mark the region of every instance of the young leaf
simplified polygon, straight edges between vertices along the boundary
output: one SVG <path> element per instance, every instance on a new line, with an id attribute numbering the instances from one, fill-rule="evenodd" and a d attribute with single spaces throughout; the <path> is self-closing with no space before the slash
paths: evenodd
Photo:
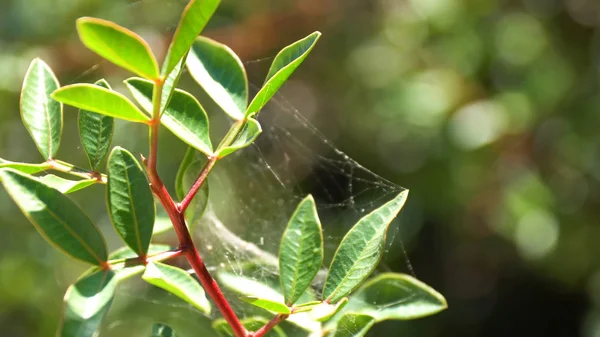
<path id="1" fill-rule="evenodd" d="M 361 337 L 365 335 L 375 322 L 374 318 L 368 315 L 355 313 L 345 313 L 339 321 L 334 331 L 328 334 L 327 333 L 327 337 Z"/>
<path id="2" fill-rule="evenodd" d="M 269 299 L 265 299 L 251 296 L 245 296 L 240 299 L 255 306 L 263 309 L 277 313 L 286 314 L 291 314 L 291 309 L 286 305 L 278 301 L 274 301 Z"/>
<path id="3" fill-rule="evenodd" d="M 92 337 L 97 335 L 97 332 L 112 303 L 115 293 L 117 283 L 117 279 L 114 272 L 110 270 L 100 270 L 85 276 L 69 287 L 65 295 L 64 317 L 60 327 L 58 335 L 62 337 Z"/>
<path id="4" fill-rule="evenodd" d="M 96 171 L 98 167 L 107 154 L 111 143 L 114 131 L 114 120 L 112 117 L 85 110 L 80 110 L 78 117 L 79 132 L 82 145 L 87 156 L 92 170 Z M 108 83 L 103 79 L 96 82 L 95 85 L 105 88 L 109 90 L 111 89 Z"/>
<path id="5" fill-rule="evenodd" d="M 183 58 L 190 48 L 196 37 L 200 34 L 220 3 L 220 0 L 192 0 L 185 8 L 178 26 L 168 50 L 166 58 L 163 64 L 162 75 L 169 74 L 179 61 Z"/>
<path id="6" fill-rule="evenodd" d="M 41 234 L 48 241 L 60 250 L 76 259 L 98 266 L 103 265 L 107 260 L 106 244 L 102 235 L 86 214 L 72 201 L 57 190 L 41 182 L 36 178 L 26 175 L 11 169 L 1 169 L 0 178 L 6 190 L 25 215 Z"/>
<path id="7" fill-rule="evenodd" d="M 41 172 L 47 170 L 51 168 L 50 164 L 46 162 L 38 164 L 23 163 L 15 162 L 11 162 L 3 160 L 0 164 L 0 169 L 13 169 L 20 172 L 27 174 L 33 174 Z"/>
<path id="8" fill-rule="evenodd" d="M 322 231 L 314 200 L 310 195 L 301 201 L 291 218 L 283 235 L 280 248 L 279 259 L 280 277 L 282 289 L 285 297 L 285 303 L 290 306 L 296 302 L 309 286 L 319 270 L 323 262 L 323 242 Z"/>
<path id="9" fill-rule="evenodd" d="M 331 303 L 335 303 L 350 293 L 364 281 L 372 272 L 380 261 L 383 253 L 387 229 L 389 225 L 402 208 L 406 200 L 408 191 L 404 190 L 393 199 L 364 217 L 346 234 L 339 246 L 333 258 L 323 290 L 323 298 Z"/>
<path id="10" fill-rule="evenodd" d="M 149 337 L 178 337 L 178 336 L 173 329 L 166 325 L 161 323 L 157 323 L 152 326 L 152 331 Z"/>
<path id="11" fill-rule="evenodd" d="M 258 316 L 253 316 L 241 320 L 242 325 L 249 331 L 255 331 L 259 329 L 263 326 L 269 322 L 266 318 Z M 221 337 L 236 337 L 232 330 L 229 324 L 223 319 L 217 319 L 212 324 L 213 328 L 218 334 Z M 279 326 L 275 326 L 273 329 L 265 334 L 265 337 L 287 337 L 284 331 Z"/>
<path id="12" fill-rule="evenodd" d="M 60 88 L 52 94 L 52 98 L 63 103 L 73 106 L 80 109 L 89 111 L 134 122 L 147 123 L 150 119 L 123 95 L 119 93 L 91 84 L 75 84 Z"/>
<path id="13" fill-rule="evenodd" d="M 108 174 L 107 200 L 110 218 L 115 228 L 127 245 L 133 249 L 140 256 L 146 256 L 151 238 L 155 217 L 155 205 L 150 187 L 142 168 L 132 154 L 120 147 L 115 147 L 109 156 L 107 168 Z"/>
<path id="14" fill-rule="evenodd" d="M 190 189 L 204 167 L 207 160 L 205 156 L 191 147 L 188 148 L 177 173 L 175 184 L 176 193 L 179 199 L 183 199 L 185 195 Z M 209 198 L 209 186 L 208 181 L 205 181 L 203 185 L 192 200 L 185 213 L 186 220 L 190 226 L 193 226 L 198 219 L 202 216 L 207 206 Z"/>
<path id="15" fill-rule="evenodd" d="M 179 89 L 175 89 L 170 101 L 161 118 L 161 123 L 178 137 L 189 145 L 208 155 L 213 154 L 212 146 L 209 135 L 209 122 L 206 113 L 198 101 L 190 94 Z M 151 82 L 137 78 L 129 78 L 125 83 L 138 103 L 148 112 L 152 111 L 152 99 L 153 85 Z"/>
<path id="16" fill-rule="evenodd" d="M 204 291 L 198 282 L 184 270 L 171 266 L 157 262 L 154 263 L 150 262 L 147 266 L 142 278 L 149 283 L 165 290 L 188 302 L 201 311 L 206 314 L 210 314 L 211 308 L 210 304 L 205 295 Z"/>
<path id="17" fill-rule="evenodd" d="M 359 304 L 352 306 L 358 312 L 372 316 L 377 322 L 391 319 L 410 320 L 432 315 L 441 311 L 447 308 L 447 303 L 444 297 L 432 288 L 418 280 L 408 275 L 392 273 L 386 273 L 377 276 L 364 284 L 353 296 L 352 302 Z"/>
<path id="18" fill-rule="evenodd" d="M 59 147 L 63 124 L 63 107 L 60 103 L 51 98 L 50 94 L 60 87 L 59 83 L 51 69 L 43 60 L 35 58 L 32 62 L 25 76 L 21 95 L 20 106 L 21 116 L 25 126 L 33 139 L 39 151 L 45 159 L 49 159 L 54 158 Z"/>
<path id="19" fill-rule="evenodd" d="M 321 32 L 314 32 L 306 37 L 286 47 L 277 54 L 271 66 L 263 86 L 252 101 L 246 111 L 246 116 L 259 112 L 262 108 L 271 98 L 296 69 L 304 60 L 313 48 L 321 35 Z"/>
<path id="20" fill-rule="evenodd" d="M 244 114 L 248 103 L 248 82 L 245 70 L 242 63 L 236 54 L 228 47 L 220 43 L 206 37 L 198 37 L 192 46 L 186 64 L 191 75 L 196 81 L 221 108 L 231 117 L 236 120 L 240 120 L 244 118 Z"/>
<path id="21" fill-rule="evenodd" d="M 88 179 L 76 181 L 65 179 L 52 174 L 48 174 L 40 178 L 41 181 L 47 185 L 52 187 L 58 190 L 63 194 L 67 194 L 75 192 L 99 182 L 98 180 L 94 179 Z"/>
<path id="22" fill-rule="evenodd" d="M 218 154 L 220 158 L 224 157 L 240 149 L 248 146 L 252 144 L 257 137 L 262 133 L 262 129 L 258 121 L 253 118 L 248 118 L 247 122 L 242 129 L 232 144 L 222 149 Z"/>
<path id="23" fill-rule="evenodd" d="M 159 72 L 157 63 L 147 43 L 138 35 L 131 31 L 112 22 L 100 19 L 87 17 L 84 17 L 77 20 L 77 29 L 80 39 L 86 47 L 113 63 L 142 77 L 155 80 L 159 78 Z"/>
<path id="24" fill-rule="evenodd" d="M 335 304 L 331 304 L 324 302 L 316 306 L 310 311 L 309 316 L 315 320 L 321 322 L 327 321 L 337 313 L 341 311 L 346 305 L 349 302 L 347 297 Z"/>

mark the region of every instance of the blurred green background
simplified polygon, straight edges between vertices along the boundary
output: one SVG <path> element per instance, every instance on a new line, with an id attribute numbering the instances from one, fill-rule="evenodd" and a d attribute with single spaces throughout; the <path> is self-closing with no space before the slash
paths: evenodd
<path id="1" fill-rule="evenodd" d="M 436 316 L 412 322 L 378 324 L 371 336 L 600 336 L 600 192 L 600 89 L 600 2 L 593 0 L 224 0 L 205 34 L 231 46 L 248 66 L 250 81 L 259 86 L 277 50 L 317 29 L 324 33 L 316 49 L 284 88 L 281 96 L 339 149 L 371 171 L 411 190 L 398 232 L 417 277 L 434 287 L 447 297 L 450 309 Z M 95 16 L 115 21 L 140 33 L 159 56 L 163 54 L 185 2 L 181 0 L 0 0 L 0 158 L 38 163 L 41 159 L 19 118 L 19 90 L 29 62 L 38 55 L 51 65 L 63 85 L 105 77 L 120 91 L 119 82 L 129 76 L 86 50 L 77 40 L 73 22 L 79 16 Z M 53 336 L 59 320 L 64 290 L 86 267 L 71 261 L 45 243 L 4 192 L 0 191 L 0 336 Z M 150 320 L 169 320 L 192 336 L 204 336 L 198 319 L 188 319 L 193 310 L 185 306 L 165 304 L 154 292 L 138 297 L 130 294 L 126 287 L 109 316 L 115 317 L 129 311 L 128 325 L 113 319 L 106 336 L 130 336 L 130 326 L 145 327 Z M 120 245 L 106 217 L 102 187 L 96 186 L 74 197 L 105 231 L 112 249 Z M 87 162 L 78 142 L 75 113 L 67 111 L 59 158 L 84 166 Z M 147 132 L 140 126 L 118 123 L 114 143 L 145 154 Z M 165 133 L 160 172 L 172 177 L 186 148 Z M 386 261 L 388 269 L 406 272 L 406 255 L 393 253 Z M 225 117 L 215 116 L 215 130 L 223 130 Z"/>

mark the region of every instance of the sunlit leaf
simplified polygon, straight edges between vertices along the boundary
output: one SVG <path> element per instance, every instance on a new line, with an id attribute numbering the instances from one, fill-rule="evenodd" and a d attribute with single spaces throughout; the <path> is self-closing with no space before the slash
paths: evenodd
<path id="1" fill-rule="evenodd" d="M 217 104 L 231 117 L 236 120 L 240 120 L 244 118 L 244 114 L 248 103 L 248 83 L 244 67 L 238 56 L 228 47 L 207 37 L 198 37 L 192 46 L 186 64 L 189 70 L 190 74 Z"/>
<path id="2" fill-rule="evenodd" d="M 196 149 L 208 155 L 212 154 L 212 146 L 209 134 L 209 122 L 206 113 L 198 101 L 190 94 L 182 90 L 176 89 L 173 94 L 170 101 L 161 118 L 161 123 L 180 139 Z M 152 108 L 153 83 L 139 78 L 130 78 L 125 82 L 134 97 L 143 108 L 150 113 Z"/>
<path id="3" fill-rule="evenodd" d="M 138 35 L 131 31 L 112 22 L 95 18 L 84 17 L 77 20 L 77 29 L 80 39 L 86 47 L 113 63 L 140 76 L 150 79 L 157 79 L 159 75 L 158 65 L 147 43 Z"/>
<path id="4" fill-rule="evenodd" d="M 109 156 L 107 168 L 108 174 L 107 199 L 110 218 L 116 230 L 125 242 L 129 246 L 140 256 L 145 256 L 151 239 L 155 217 L 155 206 L 153 196 L 147 179 L 141 166 L 131 153 L 120 147 L 115 147 Z"/>
<path id="5" fill-rule="evenodd" d="M 92 337 L 97 335 L 96 333 L 99 328 L 111 305 L 114 297 L 117 283 L 117 279 L 114 272 L 109 270 L 101 270 L 85 276 L 69 287 L 64 298 L 65 303 L 64 312 L 64 316 L 58 335 L 62 337 Z"/>
<path id="6" fill-rule="evenodd" d="M 42 182 L 58 190 L 63 194 L 67 194 L 75 192 L 99 182 L 98 180 L 94 179 L 77 180 L 77 181 L 62 178 L 52 174 L 48 174 L 40 178 Z"/>
<path id="7" fill-rule="evenodd" d="M 50 163 L 44 162 L 46 163 L 34 164 L 27 163 L 11 162 L 4 160 L 0 164 L 0 169 L 7 169 L 9 168 L 27 174 L 32 174 L 44 171 L 50 169 L 51 167 Z"/>
<path id="8" fill-rule="evenodd" d="M 149 337 L 178 337 L 178 336 L 172 328 L 164 324 L 160 323 L 157 323 L 152 326 L 152 331 Z"/>
<path id="9" fill-rule="evenodd" d="M 59 147 L 63 124 L 63 113 L 62 104 L 51 98 L 51 93 L 60 87 L 58 80 L 48 65 L 40 59 L 35 58 L 32 62 L 25 76 L 21 96 L 20 106 L 21 116 L 24 124 L 34 141 L 39 151 L 45 159 L 49 159 L 54 158 Z"/>
<path id="10" fill-rule="evenodd" d="M 182 15 L 178 26 L 168 50 L 162 69 L 162 75 L 169 74 L 176 65 L 184 56 L 187 53 L 195 38 L 200 34 L 220 3 L 220 0 L 192 0 L 187 5 Z"/>
<path id="11" fill-rule="evenodd" d="M 393 199 L 364 217 L 346 234 L 339 246 L 333 258 L 323 290 L 323 297 L 331 303 L 335 303 L 350 293 L 366 279 L 378 265 L 383 253 L 388 226 L 401 210 L 406 200 L 408 191 L 404 190 Z"/>
<path id="12" fill-rule="evenodd" d="M 119 280 L 123 280 L 138 274 L 142 273 L 145 269 L 145 265 L 127 265 L 125 262 L 119 263 L 119 260 L 131 259 L 137 257 L 137 254 L 129 247 L 123 247 L 109 254 L 110 263 L 114 265 L 115 271 Z M 173 249 L 171 246 L 162 244 L 150 244 L 148 251 L 148 255 L 152 255 L 163 252 L 169 251 Z"/>
<path id="13" fill-rule="evenodd" d="M 164 82 L 163 87 L 161 99 L 161 115 L 167 105 L 170 101 L 174 91 L 179 81 L 180 77 L 183 72 L 184 68 L 183 64 L 186 59 L 182 59 L 179 63 L 177 63 L 175 67 L 167 77 Z"/>
<path id="14" fill-rule="evenodd" d="M 279 256 L 279 263 L 281 283 L 285 299 L 286 304 L 291 305 L 296 302 L 309 286 L 321 267 L 323 260 L 323 239 L 320 221 L 318 216 L 314 199 L 310 195 L 301 201 L 291 218 L 282 237 Z"/>
<path id="15" fill-rule="evenodd" d="M 308 36 L 286 47 L 279 52 L 275 58 L 271 66 L 263 86 L 252 101 L 246 111 L 246 116 L 256 113 L 266 104 L 309 54 L 321 35 L 321 32 L 314 32 Z"/>
<path id="16" fill-rule="evenodd" d="M 281 302 L 268 299 L 260 298 L 256 297 L 244 296 L 245 297 L 240 297 L 242 300 L 255 306 L 263 309 L 278 313 L 286 314 L 290 314 L 291 310 L 288 306 Z"/>
<path id="17" fill-rule="evenodd" d="M 377 321 L 381 321 L 393 319 L 407 320 L 419 318 L 435 314 L 447 308 L 447 304 L 445 298 L 439 293 L 429 286 L 411 276 L 405 274 L 389 273 L 384 273 L 368 281 L 360 287 L 352 297 L 351 306 L 350 310 L 370 315 Z"/>
<path id="18" fill-rule="evenodd" d="M 56 100 L 83 110 L 89 111 L 134 122 L 147 123 L 150 119 L 123 95 L 114 91 L 91 84 L 75 84 L 60 88 L 51 95 Z"/>
<path id="19" fill-rule="evenodd" d="M 219 151 L 218 156 L 221 158 L 226 156 L 238 150 L 248 146 L 252 144 L 257 137 L 262 133 L 262 129 L 258 121 L 253 118 L 248 118 L 247 122 L 237 136 L 230 146 L 228 146 Z"/>
<path id="20" fill-rule="evenodd" d="M 327 337 L 361 337 L 365 335 L 375 322 L 374 318 L 368 315 L 355 313 L 345 313 L 342 317 L 337 323 L 335 330 L 327 334 Z"/>
<path id="21" fill-rule="evenodd" d="M 72 201 L 57 190 L 43 183 L 36 178 L 26 175 L 11 169 L 1 169 L 0 178 L 6 190 L 25 215 L 41 234 L 48 241 L 60 250 L 76 259 L 96 265 L 103 265 L 107 260 L 106 245 L 103 236 L 87 215 Z"/>
<path id="22" fill-rule="evenodd" d="M 200 174 L 205 165 L 207 160 L 205 155 L 197 151 L 191 147 L 188 148 L 177 173 L 175 185 L 176 193 L 179 199 L 183 199 L 194 183 Z M 204 181 L 203 185 L 192 200 L 185 213 L 185 218 L 190 226 L 196 223 L 196 222 L 203 214 L 207 206 L 209 198 L 209 186 L 208 181 Z"/>
<path id="23" fill-rule="evenodd" d="M 312 308 L 312 311 L 310 311 L 309 316 L 317 321 L 323 322 L 328 320 L 343 309 L 348 303 L 348 298 L 345 298 L 335 304 L 331 304 L 324 302 Z"/>
<path id="24" fill-rule="evenodd" d="M 249 331 L 255 331 L 259 329 L 263 326 L 268 323 L 268 319 L 258 316 L 253 316 L 241 320 L 242 325 Z M 236 337 L 232 330 L 229 324 L 223 319 L 218 319 L 213 322 L 213 329 L 217 332 L 220 337 Z M 268 332 L 263 336 L 268 337 L 287 337 L 284 331 L 279 326 L 275 326 L 271 331 Z"/>
<path id="25" fill-rule="evenodd" d="M 96 171 L 102 161 L 107 156 L 114 131 L 114 121 L 112 117 L 85 110 L 80 110 L 78 118 L 79 133 L 83 148 L 88 158 L 92 170 Z M 111 90 L 109 84 L 104 80 L 98 80 L 95 85 Z"/>
<path id="26" fill-rule="evenodd" d="M 210 314 L 211 306 L 206 296 L 204 291 L 198 282 L 184 270 L 178 268 L 157 262 L 148 264 L 142 278 L 149 283 L 165 290 L 173 294 L 187 302 L 206 314 Z"/>

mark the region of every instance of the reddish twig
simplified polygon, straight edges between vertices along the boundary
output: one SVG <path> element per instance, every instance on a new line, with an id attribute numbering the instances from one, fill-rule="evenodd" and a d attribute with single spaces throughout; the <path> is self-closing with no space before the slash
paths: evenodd
<path id="1" fill-rule="evenodd" d="M 261 328 L 255 332 L 250 334 L 249 337 L 262 337 L 265 335 L 277 325 L 289 317 L 289 315 L 287 314 L 278 314 L 266 324 Z"/>

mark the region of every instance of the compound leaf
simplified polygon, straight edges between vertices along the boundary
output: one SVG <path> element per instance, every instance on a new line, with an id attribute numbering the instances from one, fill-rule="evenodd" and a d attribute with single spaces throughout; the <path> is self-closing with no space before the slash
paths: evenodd
<path id="1" fill-rule="evenodd" d="M 90 179 L 80 180 L 76 181 L 62 178 L 52 174 L 48 174 L 40 178 L 41 181 L 47 185 L 52 187 L 58 190 L 63 194 L 67 194 L 75 192 L 90 186 L 96 183 L 99 183 L 99 181 L 95 179 Z"/>
<path id="2" fill-rule="evenodd" d="M 58 80 L 48 65 L 40 59 L 35 58 L 32 62 L 25 76 L 21 95 L 20 106 L 21 116 L 24 124 L 34 141 L 39 151 L 45 159 L 49 159 L 54 158 L 59 147 L 63 124 L 63 109 L 62 104 L 51 98 L 51 94 L 60 87 Z"/>
<path id="3" fill-rule="evenodd" d="M 167 107 L 164 112 L 161 118 L 161 123 L 183 141 L 207 155 L 213 154 L 212 146 L 209 135 L 209 125 L 208 116 L 200 104 L 191 94 L 179 89 L 175 89 Z M 152 105 L 153 83 L 139 78 L 131 78 L 124 81 L 138 103 L 148 112 L 152 111 Z"/>
<path id="4" fill-rule="evenodd" d="M 231 117 L 236 120 L 240 120 L 244 118 L 244 114 L 248 103 L 248 83 L 246 73 L 242 63 L 237 55 L 228 47 L 220 43 L 206 37 L 198 37 L 192 46 L 186 63 L 191 75 L 196 81 L 221 108 Z"/>
<path id="5" fill-rule="evenodd" d="M 160 323 L 157 323 L 152 326 L 152 331 L 149 337 L 178 337 L 178 336 L 172 328 L 164 324 Z"/>
<path id="6" fill-rule="evenodd" d="M 92 170 L 96 171 L 98 167 L 107 154 L 111 143 L 114 131 L 114 120 L 112 117 L 85 110 L 80 110 L 78 118 L 79 133 L 83 148 L 88 158 Z M 111 89 L 108 83 L 103 79 L 96 82 L 95 85 L 105 88 L 109 90 Z"/>
<path id="7" fill-rule="evenodd" d="M 375 323 L 375 319 L 368 315 L 356 313 L 345 313 L 338 322 L 336 327 L 334 331 L 328 334 L 327 333 L 327 337 L 361 337 L 365 335 L 368 331 Z"/>
<path id="8" fill-rule="evenodd" d="M 293 214 L 283 235 L 280 248 L 279 258 L 280 278 L 286 304 L 291 305 L 295 303 L 310 285 L 312 281 L 318 272 L 323 262 L 323 239 L 320 221 L 318 216 L 314 199 L 310 195 L 302 200 Z"/>
<path id="9" fill-rule="evenodd" d="M 147 43 L 138 35 L 131 31 L 112 22 L 100 19 L 87 17 L 84 17 L 77 20 L 76 25 L 80 39 L 86 47 L 113 63 L 142 77 L 150 79 L 158 79 L 159 75 L 158 65 Z"/>
<path id="10" fill-rule="evenodd" d="M 115 228 L 126 244 L 130 247 L 140 256 L 146 256 L 151 239 L 155 217 L 155 205 L 148 181 L 141 166 L 131 153 L 120 147 L 115 147 L 109 156 L 107 168 L 108 176 L 107 200 L 110 218 Z"/>
<path id="11" fill-rule="evenodd" d="M 286 47 L 279 52 L 275 58 L 271 66 L 263 86 L 254 98 L 246 110 L 246 116 L 259 112 L 262 108 L 272 97 L 297 68 L 301 64 L 311 51 L 321 35 L 321 32 L 314 32 L 306 37 Z"/>
<path id="12" fill-rule="evenodd" d="M 325 283 L 322 297 L 331 303 L 335 303 L 350 293 L 364 281 L 372 272 L 380 261 L 383 253 L 388 226 L 397 215 L 406 201 L 408 191 L 404 190 L 393 199 L 364 217 L 346 234 L 339 246 L 333 258 Z"/>
<path id="13" fill-rule="evenodd" d="M 112 303 L 115 293 L 117 283 L 117 279 L 114 272 L 110 270 L 99 270 L 80 279 L 74 284 L 70 286 L 65 295 L 64 316 L 62 324 L 59 328 L 59 336 L 64 337 L 94 337 Z"/>
<path id="14" fill-rule="evenodd" d="M 202 31 L 220 3 L 220 0 L 192 0 L 185 8 L 174 36 L 167 52 L 167 55 L 162 68 L 162 75 L 169 74 L 180 60 L 183 58 L 196 38 Z"/>
<path id="15" fill-rule="evenodd" d="M 211 308 L 210 304 L 206 296 L 204 291 L 198 282 L 184 270 L 158 262 L 150 262 L 147 266 L 142 278 L 149 283 L 165 290 L 173 294 L 187 302 L 206 314 L 210 314 Z"/>
<path id="16" fill-rule="evenodd" d="M 275 301 L 268 299 L 250 296 L 241 297 L 242 300 L 255 306 L 263 309 L 277 313 L 286 314 L 291 314 L 291 308 L 279 301 Z"/>
<path id="17" fill-rule="evenodd" d="M 226 156 L 238 150 L 248 146 L 252 144 L 257 137 L 262 133 L 262 129 L 258 121 L 253 118 L 249 117 L 246 123 L 235 139 L 232 144 L 226 147 L 219 151 L 218 156 L 221 158 Z"/>
<path id="18" fill-rule="evenodd" d="M 56 100 L 80 109 L 134 122 L 147 123 L 150 119 L 123 95 L 105 88 L 91 84 L 75 84 L 60 88 L 51 95 Z"/>
<path id="19" fill-rule="evenodd" d="M 46 162 L 38 164 L 23 163 L 6 161 L 3 160 L 0 164 L 0 169 L 13 169 L 20 172 L 27 174 L 33 174 L 41 172 L 47 170 L 51 168 L 51 164 Z"/>
<path id="20" fill-rule="evenodd" d="M 48 241 L 60 250 L 76 259 L 98 266 L 105 264 L 107 260 L 106 244 L 101 233 L 86 214 L 72 201 L 57 190 L 43 183 L 35 177 L 28 176 L 11 169 L 1 169 L 0 178 L 6 190 L 24 214 L 42 235 Z"/>

